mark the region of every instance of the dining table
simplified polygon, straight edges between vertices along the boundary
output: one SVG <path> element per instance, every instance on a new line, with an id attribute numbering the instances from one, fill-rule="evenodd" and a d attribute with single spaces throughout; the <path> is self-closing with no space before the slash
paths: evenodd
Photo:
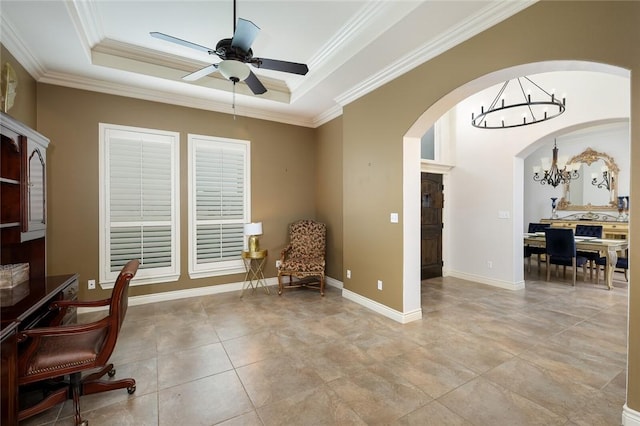
<path id="1" fill-rule="evenodd" d="M 613 287 L 613 275 L 618 257 L 618 253 L 628 249 L 628 240 L 624 239 L 607 239 L 588 237 L 575 236 L 576 250 L 583 251 L 597 252 L 607 259 L 605 266 L 605 282 L 610 291 Z M 535 233 L 524 233 L 524 245 L 532 247 L 545 247 L 546 245 L 544 232 L 537 232 Z"/>

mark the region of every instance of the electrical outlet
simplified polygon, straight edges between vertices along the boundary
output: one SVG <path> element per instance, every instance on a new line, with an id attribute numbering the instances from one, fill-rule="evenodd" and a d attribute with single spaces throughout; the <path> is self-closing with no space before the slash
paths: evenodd
<path id="1" fill-rule="evenodd" d="M 276 269 L 278 269 L 281 265 L 281 260 L 276 260 L 275 263 Z"/>
<path id="2" fill-rule="evenodd" d="M 487 261 L 487 267 L 490 269 L 492 269 L 493 265 L 493 262 L 491 261 Z"/>
<path id="3" fill-rule="evenodd" d="M 347 279 L 350 279 L 351 277 L 351 270 L 347 269 L 346 271 L 346 275 Z"/>
<path id="4" fill-rule="evenodd" d="M 377 282 L 377 286 L 378 290 L 382 290 L 383 286 L 383 284 L 382 280 L 378 280 Z"/>
<path id="5" fill-rule="evenodd" d="M 90 290 L 95 289 L 96 285 L 96 281 L 92 279 L 93 280 L 88 280 L 88 289 Z"/>

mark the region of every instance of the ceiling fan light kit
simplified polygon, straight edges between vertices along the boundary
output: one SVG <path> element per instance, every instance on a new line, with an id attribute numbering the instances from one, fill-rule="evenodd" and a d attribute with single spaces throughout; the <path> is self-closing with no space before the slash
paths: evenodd
<path id="1" fill-rule="evenodd" d="M 221 39 L 216 45 L 215 49 L 204 46 L 159 32 L 150 32 L 152 37 L 167 41 L 207 53 L 209 55 L 217 55 L 221 62 L 207 66 L 183 77 L 184 81 L 195 81 L 217 71 L 224 77 L 235 84 L 243 81 L 256 96 L 264 93 L 268 90 L 250 69 L 247 64 L 253 65 L 254 67 L 302 75 L 306 75 L 308 71 L 307 64 L 271 59 L 253 57 L 251 46 L 258 35 L 260 28 L 251 21 L 239 18 L 236 25 L 236 1 L 234 0 L 234 33 L 232 38 Z"/>
<path id="2" fill-rule="evenodd" d="M 217 68 L 224 77 L 229 80 L 235 83 L 246 80 L 250 73 L 249 68 L 243 63 L 239 61 L 235 60 L 224 60 L 218 64 Z"/>

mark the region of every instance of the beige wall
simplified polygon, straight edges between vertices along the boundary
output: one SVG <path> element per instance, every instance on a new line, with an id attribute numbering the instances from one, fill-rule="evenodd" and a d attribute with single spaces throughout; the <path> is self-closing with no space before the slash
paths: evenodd
<path id="1" fill-rule="evenodd" d="M 345 288 L 403 312 L 402 228 L 389 223 L 389 212 L 401 210 L 403 136 L 418 117 L 443 96 L 466 83 L 491 72 L 517 65 L 548 60 L 584 60 L 611 64 L 631 70 L 632 103 L 631 124 L 631 182 L 640 182 L 640 121 L 635 119 L 640 111 L 640 22 L 640 2 L 539 2 L 513 17 L 439 56 L 347 106 L 344 111 L 343 167 L 344 179 L 344 267 L 353 270 L 352 279 L 345 279 Z M 630 283 L 628 406 L 640 412 L 640 328 L 640 290 Z M 632 236 L 640 220 L 640 210 L 631 210 Z M 631 199 L 640 198 L 640 185 L 632 184 Z M 640 252 L 631 250 L 631 263 L 640 265 Z M 385 280 L 385 290 L 380 292 L 375 289 L 376 278 Z"/>
<path id="2" fill-rule="evenodd" d="M 312 129 L 241 117 L 234 119 L 229 115 L 44 84 L 38 84 L 38 130 L 51 139 L 48 155 L 48 236 L 47 240 L 48 270 L 49 275 L 78 272 L 80 276 L 82 299 L 90 300 L 108 296 L 108 291 L 86 290 L 86 279 L 98 278 L 98 126 L 100 122 L 180 132 L 181 196 L 181 276 L 178 282 L 136 287 L 132 288 L 130 294 L 137 295 L 243 281 L 243 274 L 194 280 L 188 279 L 187 214 L 187 133 L 251 140 L 252 220 L 263 222 L 264 235 L 260 237 L 260 246 L 270 251 L 265 273 L 267 277 L 275 277 L 275 261 L 287 241 L 287 224 L 301 218 L 315 218 L 315 133 Z"/>
<path id="3" fill-rule="evenodd" d="M 342 161 L 342 117 L 339 117 L 316 129 L 316 204 L 317 218 L 328 225 L 327 232 L 327 258 L 326 275 L 339 281 L 343 281 L 343 266 L 342 259 L 343 255 L 342 238 L 342 184 L 343 180 Z"/>
<path id="4" fill-rule="evenodd" d="M 7 114 L 34 129 L 36 128 L 36 82 L 23 67 L 4 46 L 0 44 L 0 69 L 4 70 L 5 63 L 9 63 L 16 73 L 18 81 L 17 92 L 13 107 L 7 113 Z"/>
<path id="5" fill-rule="evenodd" d="M 260 243 L 270 250 L 268 275 L 274 275 L 272 261 L 285 242 L 286 223 L 303 216 L 315 216 L 328 223 L 330 246 L 339 247 L 342 238 L 342 265 L 335 255 L 327 269 L 340 280 L 344 269 L 352 269 L 352 278 L 344 280 L 345 288 L 399 311 L 403 310 L 402 157 L 402 137 L 419 116 L 445 94 L 482 75 L 511 66 L 546 60 L 587 60 L 615 65 L 631 70 L 632 103 L 631 124 L 631 182 L 640 182 L 640 125 L 637 117 L 640 106 L 640 2 L 539 2 L 519 14 L 452 49 L 346 107 L 343 117 L 314 130 L 265 122 L 239 117 L 235 123 L 226 115 L 44 85 L 38 85 L 38 130 L 52 138 L 49 167 L 49 261 L 50 273 L 79 272 L 83 280 L 97 276 L 97 125 L 99 121 L 181 131 L 183 139 L 188 132 L 252 139 L 254 218 L 264 221 L 265 233 Z M 628 406 L 640 412 L 640 304 L 640 291 L 632 283 L 629 287 L 629 335 Z M 134 294 L 221 283 L 238 277 L 193 281 L 186 280 L 186 224 L 183 224 L 182 279 L 177 283 L 146 289 L 134 289 Z M 337 192 L 324 193 L 324 183 L 334 184 L 342 181 L 342 205 L 336 198 Z M 640 210 L 631 209 L 631 235 L 640 224 Z M 401 224 L 389 224 L 389 212 L 400 212 Z M 640 200 L 640 186 L 632 183 L 631 199 Z M 632 249 L 630 255 L 632 264 L 640 264 L 640 252 Z M 376 291 L 377 279 L 384 281 L 384 291 Z M 80 295 L 84 298 L 104 297 L 97 293 Z M 342 207 L 342 225 L 335 216 Z M 182 193 L 187 194 L 183 176 Z M 187 162 L 182 146 L 183 166 Z M 340 167 L 334 176 L 332 167 Z"/>

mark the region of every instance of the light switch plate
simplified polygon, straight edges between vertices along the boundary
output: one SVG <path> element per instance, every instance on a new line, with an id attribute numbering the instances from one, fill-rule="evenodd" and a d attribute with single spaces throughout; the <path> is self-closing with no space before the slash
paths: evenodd
<path id="1" fill-rule="evenodd" d="M 393 223 L 398 223 L 399 219 L 398 213 L 391 213 L 390 216 L 390 222 Z"/>

